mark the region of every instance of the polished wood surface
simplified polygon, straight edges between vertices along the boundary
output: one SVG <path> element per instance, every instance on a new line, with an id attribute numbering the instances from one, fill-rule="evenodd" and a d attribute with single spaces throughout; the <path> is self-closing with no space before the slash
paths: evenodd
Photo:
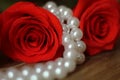
<path id="1" fill-rule="evenodd" d="M 78 65 L 75 71 L 67 76 L 65 79 L 61 79 L 64 80 L 120 80 L 120 41 L 119 39 L 115 48 L 113 50 L 104 52 L 95 56 L 89 57 L 91 56 L 87 56 L 86 61 L 84 64 L 80 65 Z M 7 58 L 4 57 L 6 56 L 1 55 L 0 62 L 1 66 L 0 64 L 0 70 L 2 70 L 6 68 L 7 67 L 14 66 L 18 65 L 19 66 L 17 62 L 13 62 L 13 61 Z"/>

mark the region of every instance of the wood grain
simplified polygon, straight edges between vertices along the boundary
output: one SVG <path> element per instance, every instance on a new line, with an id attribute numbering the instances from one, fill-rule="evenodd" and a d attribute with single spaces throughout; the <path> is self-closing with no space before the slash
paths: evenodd
<path id="1" fill-rule="evenodd" d="M 92 57 L 88 56 L 87 55 L 86 62 L 84 64 L 80 65 L 79 64 L 74 72 L 70 74 L 64 79 L 62 80 L 120 80 L 120 40 L 118 40 L 116 47 L 112 50 L 111 51 L 107 51 Z M 19 64 L 21 63 L 14 62 L 11 60 L 7 58 L 3 55 L 0 55 L 1 56 L 0 61 L 0 70 L 4 70 L 2 69 L 4 68 L 17 65 Z"/>

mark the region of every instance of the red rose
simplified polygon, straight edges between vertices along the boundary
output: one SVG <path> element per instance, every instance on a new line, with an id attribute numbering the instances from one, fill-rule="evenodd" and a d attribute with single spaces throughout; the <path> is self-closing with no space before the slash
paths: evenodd
<path id="1" fill-rule="evenodd" d="M 2 41 L 1 40 L 2 52 L 4 53 L 8 56 L 15 60 L 21 61 L 29 63 L 37 62 L 42 61 L 46 61 L 52 59 L 58 55 L 58 52 L 60 46 L 61 48 L 62 38 L 62 28 L 60 23 L 58 19 L 51 13 L 44 9 L 29 2 L 19 2 L 10 7 L 5 11 L 1 14 L 2 18 L 2 27 L 1 31 Z"/>
<path id="2" fill-rule="evenodd" d="M 85 42 L 87 46 L 87 53 L 91 55 L 93 55 L 105 50 L 111 50 L 113 47 L 118 35 L 120 25 L 119 27 L 119 15 L 120 17 L 118 10 L 117 2 L 114 0 L 86 0 L 82 1 L 84 0 L 79 0 L 77 5 L 75 9 L 74 10 L 74 15 L 78 17 L 80 19 L 81 25 L 80 23 L 80 28 L 81 28 L 84 34 L 84 38 L 83 39 Z"/>

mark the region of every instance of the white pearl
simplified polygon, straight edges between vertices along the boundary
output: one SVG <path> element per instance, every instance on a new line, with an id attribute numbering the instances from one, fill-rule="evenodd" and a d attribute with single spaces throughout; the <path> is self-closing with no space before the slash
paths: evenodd
<path id="1" fill-rule="evenodd" d="M 77 44 L 73 41 L 71 41 L 65 45 L 65 49 L 77 49 Z"/>
<path id="2" fill-rule="evenodd" d="M 46 9 L 54 8 L 55 7 L 56 9 L 57 6 L 54 2 L 50 1 L 46 3 L 44 7 Z"/>
<path id="3" fill-rule="evenodd" d="M 27 80 L 39 80 L 39 76 L 36 74 L 34 73 L 29 75 Z"/>
<path id="4" fill-rule="evenodd" d="M 73 25 L 78 26 L 80 25 L 79 19 L 75 17 L 70 17 L 68 20 L 67 24 L 69 25 Z"/>
<path id="5" fill-rule="evenodd" d="M 10 68 L 6 71 L 8 79 L 14 79 L 14 78 L 17 74 L 15 73 L 20 73 L 14 68 Z"/>
<path id="6" fill-rule="evenodd" d="M 65 45 L 69 43 L 70 43 L 71 39 L 72 40 L 70 35 L 66 33 L 64 35 L 63 33 L 62 40 L 62 44 Z"/>
<path id="7" fill-rule="evenodd" d="M 65 9 L 65 10 L 60 13 L 62 14 L 60 14 L 63 19 L 66 20 L 72 16 L 73 14 L 71 9 Z"/>
<path id="8" fill-rule="evenodd" d="M 78 51 L 80 52 L 84 52 L 86 49 L 86 44 L 82 41 L 77 41 Z"/>
<path id="9" fill-rule="evenodd" d="M 82 64 L 85 60 L 85 55 L 82 53 L 81 53 L 77 55 L 77 64 Z"/>
<path id="10" fill-rule="evenodd" d="M 53 80 L 54 76 L 53 78 L 53 72 L 50 71 L 46 69 L 46 71 L 45 69 L 42 73 L 42 76 L 43 80 Z M 54 70 L 54 69 L 53 68 L 53 70 Z"/>
<path id="11" fill-rule="evenodd" d="M 43 70 L 45 66 L 42 64 L 37 64 L 34 66 L 35 72 L 35 73 L 40 74 Z"/>
<path id="12" fill-rule="evenodd" d="M 68 49 L 64 51 L 63 56 L 66 60 L 67 59 L 75 61 L 77 60 L 77 55 L 80 53 L 73 49 Z"/>
<path id="13" fill-rule="evenodd" d="M 24 66 L 21 68 L 21 72 L 24 77 L 26 77 L 30 74 L 32 69 L 30 69 L 32 68 L 28 66 Z"/>
<path id="14" fill-rule="evenodd" d="M 46 64 L 47 69 L 50 70 L 54 69 L 54 65 L 55 65 L 53 61 L 48 61 Z"/>
<path id="15" fill-rule="evenodd" d="M 61 13 L 65 11 L 66 9 L 66 7 L 62 5 L 58 7 L 58 11 Z"/>
<path id="16" fill-rule="evenodd" d="M 76 67 L 76 65 L 75 61 L 67 59 L 66 59 L 64 63 L 64 66 L 67 71 L 70 72 L 74 71 Z"/>
<path id="17" fill-rule="evenodd" d="M 67 72 L 65 68 L 61 66 L 60 67 L 56 67 L 54 70 L 54 75 L 56 79 L 62 79 L 67 76 Z"/>
<path id="18" fill-rule="evenodd" d="M 59 12 L 58 12 L 57 8 L 54 7 L 47 10 L 51 11 L 50 12 L 57 16 L 59 16 Z"/>
<path id="19" fill-rule="evenodd" d="M 70 33 L 71 37 L 75 40 L 79 40 L 82 39 L 83 35 L 82 31 L 78 28 L 72 28 L 71 32 Z"/>
<path id="20" fill-rule="evenodd" d="M 39 80 L 37 75 L 31 75 L 30 78 L 30 80 Z"/>
<path id="21" fill-rule="evenodd" d="M 55 65 L 58 66 L 62 66 L 63 64 L 63 60 L 64 62 L 63 58 L 57 58 L 55 61 Z"/>

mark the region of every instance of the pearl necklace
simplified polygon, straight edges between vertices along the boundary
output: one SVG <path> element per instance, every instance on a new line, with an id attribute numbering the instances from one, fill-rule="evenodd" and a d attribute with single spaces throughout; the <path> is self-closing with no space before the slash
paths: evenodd
<path id="1" fill-rule="evenodd" d="M 62 25 L 63 30 L 62 43 L 65 49 L 64 53 L 63 54 L 63 58 L 58 58 L 54 61 L 49 61 L 45 63 L 38 63 L 33 66 L 33 67 L 28 65 L 24 66 L 21 69 L 20 67 L 20 71 L 17 69 L 13 67 L 8 69 L 4 72 L 0 72 L 0 80 L 48 80 L 61 79 L 67 76 L 68 73 L 74 71 L 76 64 L 82 64 L 85 60 L 85 55 L 82 53 L 86 50 L 86 46 L 84 42 L 82 41 L 81 40 L 83 35 L 82 31 L 78 28 L 79 26 L 79 20 L 75 17 L 72 16 L 72 10 L 64 6 L 60 6 L 57 8 L 56 4 L 53 2 L 49 2 L 45 4 L 44 8 L 51 12 L 52 13 L 56 16 L 57 16 L 60 21 Z"/>

